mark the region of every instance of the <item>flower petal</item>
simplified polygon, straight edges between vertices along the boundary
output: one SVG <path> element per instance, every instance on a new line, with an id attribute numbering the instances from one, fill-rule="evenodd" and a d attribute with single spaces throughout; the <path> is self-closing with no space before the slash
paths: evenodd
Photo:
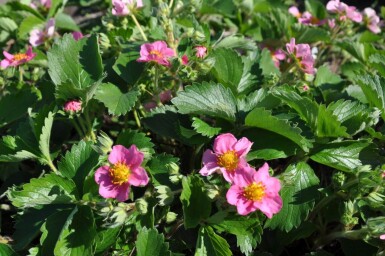
<path id="1" fill-rule="evenodd" d="M 143 186 L 148 184 L 149 180 L 147 173 L 144 168 L 140 167 L 135 168 L 137 169 L 132 170 L 132 171 L 129 177 L 128 183 L 134 186 Z"/>
<path id="2" fill-rule="evenodd" d="M 239 157 L 244 157 L 250 150 L 253 143 L 250 141 L 245 137 L 243 137 L 235 143 L 234 148 L 237 153 Z"/>
<path id="3" fill-rule="evenodd" d="M 230 150 L 234 150 L 233 146 L 237 141 L 237 139 L 230 133 L 225 133 L 227 134 L 222 134 L 216 137 L 213 147 L 214 152 L 218 154 L 222 154 L 225 153 Z"/>
<path id="4" fill-rule="evenodd" d="M 122 202 L 126 201 L 129 197 L 130 188 L 128 183 L 125 183 L 123 184 L 117 188 L 117 192 L 118 192 L 115 198 L 119 201 Z"/>

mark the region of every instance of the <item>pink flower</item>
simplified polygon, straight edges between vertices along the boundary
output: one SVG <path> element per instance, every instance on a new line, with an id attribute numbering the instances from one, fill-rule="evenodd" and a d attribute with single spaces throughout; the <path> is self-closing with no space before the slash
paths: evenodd
<path id="1" fill-rule="evenodd" d="M 217 136 L 214 142 L 213 150 L 207 150 L 204 152 L 202 161 L 203 163 L 203 167 L 199 173 L 204 176 L 208 176 L 217 171 L 220 171 L 228 182 L 232 182 L 234 176 L 237 170 L 242 167 L 248 165 L 245 158 L 247 153 L 249 152 L 253 143 L 244 137 L 238 140 L 231 133 L 221 134 L 222 135 Z"/>
<path id="2" fill-rule="evenodd" d="M 317 17 L 313 16 L 312 15 L 310 12 L 305 11 L 302 15 L 299 11 L 297 7 L 293 6 L 288 9 L 288 10 L 290 14 L 297 18 L 300 23 L 307 25 L 319 26 L 324 24 L 325 22 L 326 24 L 326 20 L 319 20 Z"/>
<path id="3" fill-rule="evenodd" d="M 37 54 L 32 52 L 32 48 L 33 47 L 29 46 L 26 53 L 21 53 L 15 54 L 13 55 L 5 51 L 3 51 L 3 55 L 5 56 L 5 59 L 1 61 L 0 67 L 1 66 L 2 68 L 6 68 L 9 66 L 17 66 L 29 61 L 33 59 L 36 55 Z"/>
<path id="4" fill-rule="evenodd" d="M 328 19 L 328 25 L 332 30 L 334 28 L 336 24 L 335 23 L 335 19 Z"/>
<path id="5" fill-rule="evenodd" d="M 52 2 L 51 0 L 40 0 L 41 5 L 48 9 L 51 8 Z"/>
<path id="6" fill-rule="evenodd" d="M 182 65 L 187 65 L 189 60 L 188 61 L 188 57 L 185 53 L 181 58 L 181 61 Z"/>
<path id="7" fill-rule="evenodd" d="M 291 43 L 286 44 L 286 47 L 289 54 L 292 55 L 298 64 L 301 70 L 305 73 L 309 74 L 313 74 L 315 73 L 314 66 L 314 59 L 311 52 L 310 46 L 307 44 L 300 44 L 296 45 L 295 42 L 295 38 L 292 38 L 290 42 Z"/>
<path id="8" fill-rule="evenodd" d="M 143 186 L 148 184 L 149 180 L 148 176 L 144 168 L 140 166 L 144 157 L 143 153 L 139 151 L 135 145 L 133 145 L 128 149 L 121 145 L 117 145 L 113 147 L 108 159 L 111 165 L 109 166 L 103 166 L 97 169 L 95 173 L 95 180 L 98 185 L 99 183 L 99 194 L 105 198 L 116 198 L 117 200 L 122 202 L 127 200 L 129 196 L 130 186 Z"/>
<path id="9" fill-rule="evenodd" d="M 272 59 L 273 59 L 274 64 L 278 69 L 280 65 L 280 61 L 281 61 L 286 59 L 286 55 L 283 50 L 279 49 L 278 50 L 272 51 L 270 49 Z"/>
<path id="10" fill-rule="evenodd" d="M 207 54 L 207 48 L 204 46 L 197 46 L 195 47 L 196 53 L 196 57 L 200 58 L 204 58 Z"/>
<path id="11" fill-rule="evenodd" d="M 82 106 L 82 102 L 78 100 L 73 100 L 66 102 L 63 107 L 64 111 L 69 112 L 77 112 L 81 110 Z"/>
<path id="12" fill-rule="evenodd" d="M 35 47 L 44 43 L 44 41 L 48 39 L 49 38 L 53 37 L 55 30 L 55 19 L 51 18 L 47 23 L 46 27 L 44 30 L 38 29 L 34 29 L 30 32 L 30 36 L 29 41 L 31 45 Z"/>
<path id="13" fill-rule="evenodd" d="M 334 13 L 340 15 L 340 20 L 342 21 L 348 19 L 358 23 L 362 21 L 362 17 L 361 13 L 356 10 L 356 7 L 352 6 L 349 6 L 339 0 L 332 0 L 327 3 L 326 7 L 329 12 Z"/>
<path id="14" fill-rule="evenodd" d="M 385 240 L 385 234 L 381 235 L 380 236 L 379 238 L 382 240 Z"/>
<path id="15" fill-rule="evenodd" d="M 167 46 L 166 42 L 162 41 L 157 41 L 152 43 L 148 43 L 141 45 L 140 56 L 140 58 L 136 60 L 139 62 L 149 62 L 153 61 L 158 63 L 158 64 L 166 66 L 170 66 L 169 58 L 174 57 L 175 53 L 173 49 L 167 47 Z"/>
<path id="16" fill-rule="evenodd" d="M 365 17 L 365 23 L 366 23 L 369 30 L 376 34 L 381 32 L 380 25 L 379 27 L 380 21 L 380 19 L 376 14 L 375 10 L 371 8 L 365 8 L 363 12 Z"/>
<path id="17" fill-rule="evenodd" d="M 72 32 L 72 34 L 73 38 L 77 41 L 84 37 L 84 35 L 79 31 L 76 31 Z"/>
<path id="18" fill-rule="evenodd" d="M 288 12 L 294 16 L 294 17 L 299 18 L 302 16 L 302 15 L 299 10 L 296 6 L 291 6 L 288 10 Z"/>
<path id="19" fill-rule="evenodd" d="M 132 10 L 143 7 L 143 3 L 142 0 L 112 0 L 113 7 L 112 12 L 113 15 L 118 16 L 126 16 L 130 14 Z"/>
<path id="20" fill-rule="evenodd" d="M 258 171 L 250 167 L 245 167 L 252 169 L 251 171 L 247 170 L 242 174 L 238 174 L 234 177 L 234 181 L 227 193 L 226 196 L 228 203 L 237 207 L 237 210 L 240 215 L 246 215 L 257 210 L 258 209 L 264 213 L 268 218 L 272 218 L 273 214 L 277 213 L 281 210 L 283 203 L 282 199 L 279 194 L 281 188 L 280 181 L 276 178 L 270 176 L 268 171 L 269 167 L 266 162 Z"/>

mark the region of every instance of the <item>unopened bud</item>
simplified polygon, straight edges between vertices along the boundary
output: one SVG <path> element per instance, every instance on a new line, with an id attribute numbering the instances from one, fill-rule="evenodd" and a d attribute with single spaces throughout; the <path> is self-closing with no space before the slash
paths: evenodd
<path id="1" fill-rule="evenodd" d="M 146 200 L 142 198 L 135 200 L 135 206 L 138 211 L 141 215 L 145 215 L 148 211 L 148 204 Z"/>
<path id="2" fill-rule="evenodd" d="M 177 217 L 177 214 L 173 212 L 168 212 L 166 216 L 166 223 L 171 223 L 175 221 Z"/>

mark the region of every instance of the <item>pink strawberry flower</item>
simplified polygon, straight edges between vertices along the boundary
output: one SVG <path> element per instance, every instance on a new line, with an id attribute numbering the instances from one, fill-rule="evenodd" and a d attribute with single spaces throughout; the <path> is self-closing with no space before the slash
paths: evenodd
<path id="1" fill-rule="evenodd" d="M 98 185 L 99 183 L 99 194 L 105 198 L 115 198 L 121 202 L 125 201 L 129 198 L 130 186 L 143 186 L 148 184 L 149 178 L 144 168 L 140 166 L 144 157 L 143 153 L 139 151 L 135 145 L 133 145 L 128 149 L 121 145 L 117 145 L 113 147 L 108 159 L 111 165 L 109 166 L 103 166 L 97 169 L 95 173 L 95 180 Z"/>
<path id="2" fill-rule="evenodd" d="M 340 17 L 338 18 L 342 21 L 348 19 L 358 23 L 362 21 L 362 16 L 360 12 L 355 9 L 357 8 L 353 6 L 349 6 L 339 0 L 332 0 L 327 3 L 326 7 L 329 12 L 338 14 Z"/>
<path id="3" fill-rule="evenodd" d="M 282 199 L 279 194 L 281 187 L 280 181 L 276 178 L 269 176 L 269 167 L 266 162 L 258 171 L 250 167 L 243 167 L 248 168 L 252 170 L 247 170 L 242 173 L 235 176 L 233 183 L 226 195 L 228 203 L 237 207 L 237 212 L 241 215 L 246 215 L 257 210 L 257 209 L 261 211 L 269 218 L 270 218 L 281 210 L 283 203 Z"/>
<path id="4" fill-rule="evenodd" d="M 195 47 L 196 53 L 196 57 L 200 58 L 204 58 L 207 54 L 207 48 L 204 46 L 197 46 Z"/>
<path id="5" fill-rule="evenodd" d="M 365 19 L 364 19 L 367 26 L 369 30 L 376 34 L 377 34 L 381 32 L 381 29 L 379 25 L 380 23 L 380 19 L 376 14 L 375 10 L 371 8 L 365 8 L 363 12 L 364 14 Z"/>
<path id="6" fill-rule="evenodd" d="M 311 52 L 310 46 L 307 44 L 300 44 L 296 45 L 295 42 L 295 38 L 290 39 L 290 43 L 286 44 L 286 47 L 288 52 L 296 61 L 303 72 L 309 74 L 313 74 L 315 73 L 314 66 L 314 59 Z"/>
<path id="7" fill-rule="evenodd" d="M 302 15 L 296 6 L 293 6 L 288 9 L 288 10 L 290 14 L 291 14 L 298 19 L 299 22 L 306 25 L 318 26 L 322 25 L 326 23 L 326 20 L 321 20 L 314 16 L 309 12 L 305 11 Z"/>
<path id="8" fill-rule="evenodd" d="M 29 46 L 26 53 L 18 53 L 13 55 L 5 51 L 3 51 L 3 54 L 5 57 L 6 58 L 1 61 L 0 65 L 2 68 L 6 68 L 9 66 L 18 66 L 31 60 L 36 56 L 36 55 L 37 54 L 32 52 L 32 48 L 33 47 Z"/>
<path id="9" fill-rule="evenodd" d="M 185 54 L 181 57 L 181 61 L 182 65 L 186 65 L 184 66 L 188 65 L 189 60 L 187 55 Z"/>
<path id="10" fill-rule="evenodd" d="M 85 36 L 79 31 L 76 31 L 72 32 L 72 34 L 73 38 L 77 41 L 83 38 Z"/>
<path id="11" fill-rule="evenodd" d="M 335 27 L 336 23 L 335 24 L 335 19 L 328 19 L 328 26 L 332 29 Z"/>
<path id="12" fill-rule="evenodd" d="M 385 240 L 385 234 L 381 235 L 380 236 L 379 238 L 382 240 Z"/>
<path id="13" fill-rule="evenodd" d="M 286 59 L 286 55 L 283 50 L 279 49 L 278 49 L 274 51 L 270 50 L 272 59 L 273 59 L 274 64 L 278 69 L 280 65 L 280 61 L 282 61 Z"/>
<path id="14" fill-rule="evenodd" d="M 238 140 L 230 133 L 225 133 L 227 134 L 222 134 L 216 137 L 214 141 L 213 151 L 208 149 L 204 152 L 202 161 L 203 163 L 203 167 L 199 173 L 204 176 L 208 176 L 217 171 L 220 171 L 227 182 L 232 182 L 234 176 L 237 170 L 242 167 L 248 165 L 245 158 L 247 154 L 250 150 L 253 143 L 244 137 Z"/>
<path id="15" fill-rule="evenodd" d="M 82 102 L 78 100 L 70 100 L 72 101 L 67 101 L 64 105 L 63 110 L 64 108 L 64 111 L 72 113 L 79 112 L 82 108 Z"/>
<path id="16" fill-rule="evenodd" d="M 125 16 L 130 15 L 132 10 L 143 7 L 143 1 L 141 0 L 112 0 L 113 9 L 112 10 L 112 14 L 116 16 Z"/>
<path id="17" fill-rule="evenodd" d="M 141 57 L 136 60 L 139 62 L 155 62 L 161 65 L 168 66 L 170 66 L 169 58 L 174 57 L 175 53 L 173 49 L 167 47 L 167 46 L 166 42 L 162 41 L 157 41 L 152 43 L 148 43 L 141 45 L 140 56 Z"/>
<path id="18" fill-rule="evenodd" d="M 55 19 L 51 18 L 47 23 L 46 27 L 44 30 L 38 29 L 33 29 L 30 33 L 29 43 L 33 46 L 35 47 L 44 43 L 44 41 L 52 37 L 53 37 L 55 30 Z"/>

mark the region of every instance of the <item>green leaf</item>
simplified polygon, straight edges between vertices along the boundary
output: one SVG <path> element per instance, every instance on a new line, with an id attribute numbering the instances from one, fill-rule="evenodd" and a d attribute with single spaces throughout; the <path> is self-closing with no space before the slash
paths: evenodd
<path id="1" fill-rule="evenodd" d="M 64 13 L 58 13 L 55 17 L 55 26 L 58 28 L 74 31 L 80 31 L 80 30 L 75 21 L 72 17 Z"/>
<path id="2" fill-rule="evenodd" d="M 362 165 L 363 165 L 361 159 L 366 162 L 366 154 L 367 150 L 370 150 L 371 143 L 364 141 L 346 141 L 342 142 L 330 143 L 323 146 L 312 155 L 311 156 L 312 160 L 339 170 L 351 172 L 354 169 Z"/>
<path id="3" fill-rule="evenodd" d="M 79 194 L 82 194 L 83 188 L 83 184 L 86 177 L 95 167 L 98 163 L 99 155 L 93 150 L 91 142 L 80 141 L 79 143 L 72 146 L 71 151 L 68 151 L 58 164 L 58 168 L 60 173 L 65 177 L 71 179 L 75 182 Z"/>
<path id="4" fill-rule="evenodd" d="M 337 118 L 330 110 L 326 109 L 325 105 L 320 105 L 318 109 L 317 127 L 316 134 L 319 137 L 349 137 L 349 134 L 346 133 L 347 128 L 343 126 L 342 125 L 341 123 Z"/>
<path id="5" fill-rule="evenodd" d="M 383 78 L 385 75 L 385 55 L 383 54 L 371 54 L 369 58 L 369 62 L 371 65 L 373 67 L 380 73 Z"/>
<path id="6" fill-rule="evenodd" d="M 247 218 L 239 216 L 234 216 L 230 218 L 227 218 L 219 224 L 213 226 L 217 231 L 222 232 L 226 232 L 235 235 L 237 239 L 237 246 L 240 247 L 242 253 L 246 255 L 246 256 L 251 255 L 252 251 L 256 248 L 257 244 L 261 241 L 262 228 L 260 223 L 258 219 L 254 217 L 252 218 Z"/>
<path id="7" fill-rule="evenodd" d="M 317 189 L 319 182 L 318 178 L 310 166 L 304 162 L 299 162 L 299 163 L 290 165 L 285 171 L 283 175 L 284 179 L 280 193 L 283 201 L 283 206 L 280 212 L 272 217 L 272 219 L 267 220 L 265 226 L 273 229 L 277 228 L 287 232 L 294 228 L 299 226 L 307 217 L 314 206 L 318 193 Z"/>
<path id="8" fill-rule="evenodd" d="M 31 243 L 36 237 L 40 233 L 40 229 L 48 217 L 53 214 L 59 211 L 65 210 L 66 209 L 59 205 L 45 205 L 40 209 L 36 209 L 32 208 L 26 209 L 23 213 L 17 220 L 15 226 L 15 231 L 13 235 L 13 238 L 15 242 L 13 246 L 15 250 L 19 251 L 23 249 Z"/>
<path id="9" fill-rule="evenodd" d="M 37 99 L 36 95 L 29 90 L 23 89 L 19 91 L 5 95 L 0 98 L 0 128 L 24 116 L 26 116 L 28 108 L 33 106 Z M 12 110 L 12 114 L 8 113 L 11 108 Z"/>
<path id="10" fill-rule="evenodd" d="M 198 238 L 196 248 L 195 256 L 228 256 L 232 255 L 232 254 L 229 248 L 230 247 L 226 240 L 220 236 L 216 234 L 212 228 L 208 226 L 206 227 L 201 227 L 198 234 Z"/>
<path id="11" fill-rule="evenodd" d="M 65 100 L 76 98 L 80 98 L 84 101 L 88 101 L 95 90 L 95 85 L 99 84 L 103 78 L 103 68 L 97 40 L 98 40 L 97 36 L 86 37 L 78 41 L 75 41 L 71 34 L 65 34 L 63 38 L 57 41 L 47 53 L 49 73 L 52 80 L 56 86 L 56 97 Z"/>
<path id="12" fill-rule="evenodd" d="M 193 117 L 193 121 L 192 126 L 193 126 L 195 131 L 196 131 L 204 136 L 211 138 L 220 133 L 221 129 L 220 127 L 213 127 L 208 124 L 202 120 L 196 117 Z"/>
<path id="13" fill-rule="evenodd" d="M 140 93 L 136 88 L 126 93 L 122 93 L 118 87 L 110 83 L 105 83 L 107 84 L 102 84 L 96 92 L 95 98 L 104 104 L 107 108 L 109 113 L 113 115 L 124 115 L 132 109 L 136 102 Z"/>
<path id="14" fill-rule="evenodd" d="M 306 9 L 314 16 L 321 20 L 326 18 L 327 14 L 327 11 L 324 4 L 321 2 L 317 0 L 306 0 L 305 3 Z"/>
<path id="15" fill-rule="evenodd" d="M 97 233 L 96 239 L 96 247 L 95 251 L 96 253 L 100 253 L 104 252 L 110 248 L 113 244 L 117 242 L 117 238 L 121 230 L 121 227 L 118 227 L 114 228 L 109 228 L 101 231 Z"/>
<path id="16" fill-rule="evenodd" d="M 385 116 L 384 112 L 385 106 L 385 79 L 382 77 L 377 76 L 379 75 L 373 75 L 365 74 L 367 75 L 362 75 L 357 77 L 357 81 L 370 105 L 379 108 L 382 112 L 382 117 L 385 121 Z"/>
<path id="17" fill-rule="evenodd" d="M 164 241 L 164 237 L 163 234 L 159 234 L 157 230 L 153 228 L 149 229 L 148 230 L 145 226 L 139 233 L 137 237 L 137 241 L 135 243 L 137 250 L 137 256 L 167 256 L 167 255 L 171 256 L 171 253 L 168 248 L 170 246 Z"/>
<path id="18" fill-rule="evenodd" d="M 49 160 L 51 159 L 49 145 L 51 132 L 53 121 L 54 114 L 51 112 L 49 112 L 47 117 L 44 120 L 44 124 L 41 129 L 41 132 L 39 138 L 39 148 L 41 152 L 43 157 L 47 160 Z"/>
<path id="19" fill-rule="evenodd" d="M 296 127 L 292 127 L 288 121 L 280 119 L 272 115 L 271 112 L 261 108 L 256 108 L 248 114 L 245 121 L 245 125 L 251 127 L 255 127 L 267 130 L 278 134 L 287 138 L 295 143 L 300 146 L 303 150 L 307 152 L 312 145 L 308 140 L 301 135 L 301 130 Z"/>
<path id="20" fill-rule="evenodd" d="M 39 17 L 31 15 L 32 16 L 27 16 L 20 24 L 19 28 L 18 29 L 18 36 L 21 38 L 26 38 L 28 34 L 33 28 L 41 26 L 45 23 L 45 20 L 39 18 Z"/>
<path id="21" fill-rule="evenodd" d="M 191 175 L 183 178 L 182 182 L 183 190 L 180 197 L 181 202 L 182 202 L 184 218 L 184 224 L 187 229 L 196 227 L 199 223 L 209 217 L 211 212 L 211 202 L 204 188 L 204 183 L 200 177 Z"/>
<path id="22" fill-rule="evenodd" d="M 10 32 L 11 32 L 15 31 L 18 27 L 15 21 L 7 17 L 0 17 L 0 28 L 5 31 Z"/>
<path id="23" fill-rule="evenodd" d="M 11 1 L 6 4 L 10 6 L 11 6 L 14 11 L 24 11 L 28 12 L 37 17 L 43 20 L 44 19 L 43 15 L 39 13 L 39 12 L 28 5 L 24 4 L 19 1 Z"/>
<path id="24" fill-rule="evenodd" d="M 268 49 L 267 50 L 266 48 L 262 50 L 260 62 L 260 67 L 262 70 L 262 74 L 265 76 L 269 76 L 273 74 L 280 75 L 280 71 L 275 65 L 272 58 L 271 53 Z"/>
<path id="25" fill-rule="evenodd" d="M 292 37 L 296 37 L 296 43 L 313 43 L 321 41 L 328 42 L 330 41 L 330 37 L 328 32 L 325 30 L 321 28 L 308 26 L 307 25 L 299 24 L 298 23 L 293 25 L 292 29 L 293 33 Z"/>
<path id="26" fill-rule="evenodd" d="M 158 155 L 157 155 L 153 158 L 147 163 L 148 170 L 152 178 L 151 180 L 154 185 L 166 185 L 171 187 L 173 185 L 172 184 L 169 179 L 171 169 L 174 165 L 179 166 L 179 159 L 171 155 L 165 154 L 160 154 Z"/>
<path id="27" fill-rule="evenodd" d="M 120 133 L 117 139 L 116 144 L 119 144 L 124 146 L 128 148 L 132 145 L 134 145 L 145 155 L 145 159 L 147 159 L 151 158 L 151 155 L 155 153 L 154 148 L 154 144 L 150 141 L 152 140 L 143 133 L 140 133 L 136 131 L 133 131 L 127 130 L 125 131 Z"/>
<path id="28" fill-rule="evenodd" d="M 214 49 L 221 48 L 241 49 L 246 50 L 252 51 L 256 51 L 258 48 L 253 40 L 251 40 L 242 36 L 235 35 L 231 35 L 222 39 L 222 40 L 215 44 Z"/>
<path id="29" fill-rule="evenodd" d="M 333 73 L 327 65 L 326 65 L 319 67 L 317 70 L 316 77 L 314 83 L 315 86 L 321 86 L 327 84 L 332 84 L 330 85 L 338 84 L 343 81 L 339 75 Z"/>
<path id="30" fill-rule="evenodd" d="M 74 213 L 72 219 L 69 217 L 64 225 L 54 249 L 54 254 L 59 256 L 60 255 L 76 256 L 81 255 L 93 255 L 93 243 L 96 236 L 96 228 L 92 210 L 89 206 L 77 206 L 70 216 Z"/>
<path id="31" fill-rule="evenodd" d="M 123 48 L 121 52 L 116 60 L 115 64 L 113 65 L 113 69 L 123 80 L 132 85 L 136 83 L 142 74 L 144 69 L 145 64 L 136 61 L 140 56 L 139 52 L 140 52 L 139 46 L 134 44 L 135 45 L 129 45 Z"/>
<path id="32" fill-rule="evenodd" d="M 212 72 L 215 77 L 218 81 L 218 82 L 231 89 L 235 94 L 238 90 L 238 86 L 241 80 L 243 73 L 243 66 L 242 59 L 233 49 L 220 48 L 213 51 L 212 54 L 215 59 L 215 63 Z"/>
<path id="33" fill-rule="evenodd" d="M 369 56 L 376 52 L 376 51 L 373 45 L 368 43 L 362 43 L 356 42 L 352 40 L 345 40 L 345 41 L 337 43 L 336 45 L 349 53 L 358 60 L 363 63 L 367 62 Z"/>
<path id="34" fill-rule="evenodd" d="M 0 243 L 0 255 L 5 256 L 17 256 L 19 255 L 15 252 L 14 252 L 12 248 L 6 244 L 4 244 Z"/>
<path id="35" fill-rule="evenodd" d="M 236 105 L 236 101 L 234 96 L 230 89 L 224 87 L 223 85 L 204 82 L 201 84 L 195 84 L 186 87 L 184 91 L 179 92 L 177 96 L 173 100 L 172 98 L 172 103 L 177 107 L 179 112 L 183 114 L 205 114 L 209 116 L 225 119 L 231 121 L 235 121 Z"/>
<path id="36" fill-rule="evenodd" d="M 21 190 L 13 188 L 8 191 L 8 196 L 11 201 L 13 205 L 19 208 L 35 207 L 40 207 L 41 205 L 52 204 L 69 204 L 75 199 L 74 194 L 76 194 L 75 185 L 72 181 L 64 178 L 55 174 L 48 174 L 40 178 L 31 179 L 30 183 L 23 185 Z"/>

